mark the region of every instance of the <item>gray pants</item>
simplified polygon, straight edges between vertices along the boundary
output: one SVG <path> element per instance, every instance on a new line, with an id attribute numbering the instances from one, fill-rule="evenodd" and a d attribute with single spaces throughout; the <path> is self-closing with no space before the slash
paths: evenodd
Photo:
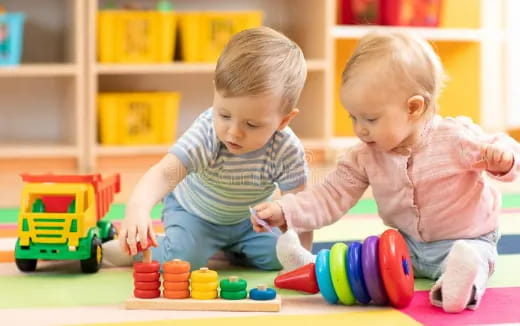
<path id="1" fill-rule="evenodd" d="M 456 240 L 443 240 L 431 242 L 420 242 L 415 240 L 403 233 L 402 233 L 408 246 L 414 269 L 414 273 L 415 277 L 426 277 L 434 280 L 438 279 L 444 270 L 444 262 L 453 245 Z M 497 243 L 499 239 L 499 234 L 497 230 L 481 236 L 477 238 L 469 239 L 463 239 L 478 252 L 481 257 L 482 262 L 491 275 L 494 269 L 494 265 L 497 258 Z"/>

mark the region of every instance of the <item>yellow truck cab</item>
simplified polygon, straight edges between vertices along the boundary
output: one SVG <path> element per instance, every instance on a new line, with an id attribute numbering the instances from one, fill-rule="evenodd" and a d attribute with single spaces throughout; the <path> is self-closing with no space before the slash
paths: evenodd
<path id="1" fill-rule="evenodd" d="M 25 183 L 22 192 L 18 228 L 18 237 L 15 249 L 15 258 L 17 266 L 23 272 L 35 271 L 38 259 L 53 260 L 81 260 L 81 270 L 86 273 L 97 272 L 103 258 L 101 243 L 113 239 L 117 236 L 117 230 L 110 222 L 102 219 L 107 212 L 114 195 L 120 191 L 120 176 L 116 175 L 103 179 L 100 174 L 86 175 L 31 175 L 25 174 L 21 176 Z"/>

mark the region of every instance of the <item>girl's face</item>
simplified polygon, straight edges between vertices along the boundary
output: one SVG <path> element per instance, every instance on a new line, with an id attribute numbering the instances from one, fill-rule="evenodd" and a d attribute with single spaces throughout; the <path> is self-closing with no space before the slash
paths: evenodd
<path id="1" fill-rule="evenodd" d="M 342 86 L 340 95 L 342 103 L 348 112 L 351 118 L 356 136 L 368 145 L 382 151 L 387 152 L 394 151 L 398 153 L 400 148 L 407 147 L 413 145 L 418 128 L 416 106 L 422 103 L 421 110 L 422 111 L 424 104 L 422 97 L 415 97 L 409 98 L 401 92 L 385 85 L 381 82 L 376 82 L 360 79 Z"/>

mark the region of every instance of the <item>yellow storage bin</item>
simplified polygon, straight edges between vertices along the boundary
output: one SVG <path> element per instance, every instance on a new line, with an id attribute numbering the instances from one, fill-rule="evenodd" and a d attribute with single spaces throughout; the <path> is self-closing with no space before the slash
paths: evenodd
<path id="1" fill-rule="evenodd" d="M 263 15 L 262 11 L 234 11 L 232 12 L 177 12 L 178 17 L 181 59 L 186 62 L 216 62 L 220 54 L 227 43 L 233 35 L 245 29 L 261 26 Z"/>
<path id="2" fill-rule="evenodd" d="M 173 61 L 175 44 L 176 30 L 176 17 L 173 12 L 151 11 L 104 10 L 98 12 L 98 57 L 100 62 L 105 63 L 156 63 L 169 62 Z"/>
<path id="3" fill-rule="evenodd" d="M 126 145 L 149 144 L 170 144 L 174 141 L 176 132 L 176 124 L 178 117 L 180 94 L 176 92 L 155 92 L 151 93 L 141 92 L 139 93 L 102 93 L 98 95 L 99 131 L 100 143 L 107 145 Z"/>

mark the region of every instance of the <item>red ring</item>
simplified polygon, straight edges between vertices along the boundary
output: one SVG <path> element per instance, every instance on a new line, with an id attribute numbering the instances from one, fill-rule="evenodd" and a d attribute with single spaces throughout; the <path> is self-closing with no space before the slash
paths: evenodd
<path id="1" fill-rule="evenodd" d="M 161 284 L 159 281 L 152 281 L 148 282 L 140 281 L 135 281 L 134 284 L 134 288 L 140 290 L 152 290 L 159 289 Z"/>
<path id="2" fill-rule="evenodd" d="M 135 297 L 138 298 L 148 299 L 160 297 L 160 290 L 144 290 L 134 289 L 134 293 L 133 291 Z"/>
<path id="3" fill-rule="evenodd" d="M 160 275 L 158 272 L 142 273 L 138 273 L 134 272 L 133 275 L 134 281 L 141 281 L 148 282 L 159 281 L 160 277 Z"/>
<path id="4" fill-rule="evenodd" d="M 414 279 L 413 268 L 408 249 L 405 240 L 397 230 L 389 229 L 382 234 L 379 240 L 379 263 L 382 279 L 391 304 L 397 308 L 402 308 L 407 306 L 413 298 L 414 292 Z"/>
<path id="5" fill-rule="evenodd" d="M 138 262 L 134 262 L 133 266 L 134 270 L 134 272 L 141 273 L 145 273 L 158 272 L 160 268 L 160 263 L 157 261 L 153 261 L 149 263 Z"/>

